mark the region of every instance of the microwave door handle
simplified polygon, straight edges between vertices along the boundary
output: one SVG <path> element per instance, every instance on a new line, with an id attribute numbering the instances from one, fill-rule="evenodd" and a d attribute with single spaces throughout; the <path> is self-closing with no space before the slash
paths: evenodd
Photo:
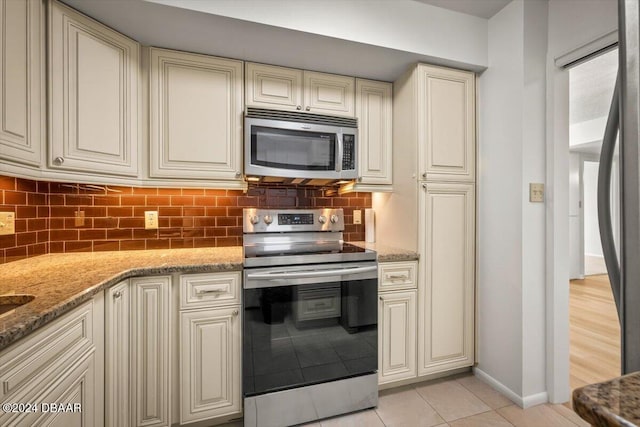
<path id="1" fill-rule="evenodd" d="M 337 134 L 337 145 L 336 168 L 336 172 L 341 172 L 342 170 L 343 156 L 343 141 L 342 136 L 341 134 Z"/>
<path id="2" fill-rule="evenodd" d="M 349 275 L 368 272 L 377 271 L 377 266 L 367 266 L 365 267 L 360 267 L 340 269 L 306 271 L 281 272 L 263 273 L 251 273 L 247 274 L 247 279 L 281 279 L 306 278 L 321 277 L 341 275 Z"/>

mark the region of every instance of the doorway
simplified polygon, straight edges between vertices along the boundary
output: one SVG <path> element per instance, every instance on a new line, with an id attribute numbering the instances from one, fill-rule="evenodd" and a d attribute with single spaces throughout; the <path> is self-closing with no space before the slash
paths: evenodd
<path id="1" fill-rule="evenodd" d="M 570 204 L 569 209 L 570 239 L 569 245 L 570 259 L 569 307 L 570 357 L 570 386 L 572 390 L 587 384 L 603 381 L 620 375 L 620 326 L 603 256 L 599 232 L 597 205 L 597 186 L 600 149 L 613 92 L 618 65 L 618 49 L 614 49 L 592 57 L 569 69 L 569 92 Z M 618 195 L 618 168 L 614 161 L 612 177 L 612 195 Z M 619 219 L 618 200 L 611 198 L 612 218 Z M 617 220 L 614 224 L 614 237 L 619 241 Z"/>

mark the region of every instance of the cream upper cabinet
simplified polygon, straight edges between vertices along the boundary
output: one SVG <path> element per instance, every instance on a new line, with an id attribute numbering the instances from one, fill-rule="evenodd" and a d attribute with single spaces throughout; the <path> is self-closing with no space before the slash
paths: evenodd
<path id="1" fill-rule="evenodd" d="M 49 118 L 50 124 L 49 167 L 56 169 L 130 176 L 138 176 L 139 124 L 139 44 L 133 40 L 56 1 L 52 0 L 50 4 L 49 21 Z"/>
<path id="2" fill-rule="evenodd" d="M 474 266 L 475 216 L 474 183 L 426 183 L 421 185 L 419 200 L 420 204 L 419 217 L 420 224 L 419 247 L 421 255 L 420 264 L 420 274 L 423 286 L 419 291 L 418 318 L 418 375 L 425 375 L 461 367 L 473 366 L 474 360 Z"/>
<path id="3" fill-rule="evenodd" d="M 46 135 L 45 118 L 45 99 L 44 67 L 45 63 L 44 40 L 44 8 L 41 0 L 0 0 L 0 159 L 40 167 L 42 160 L 43 141 Z"/>
<path id="4" fill-rule="evenodd" d="M 242 181 L 242 101 L 243 63 L 239 61 L 196 54 L 153 48 L 150 53 L 150 176 L 156 178 L 173 178 Z"/>
<path id="5" fill-rule="evenodd" d="M 305 112 L 340 116 L 355 117 L 355 78 L 346 76 L 293 69 L 263 64 L 246 63 L 246 107 L 254 107 Z"/>
<path id="6" fill-rule="evenodd" d="M 359 139 L 358 143 L 359 153 L 359 171 L 358 184 L 391 185 L 392 183 L 392 84 L 384 82 L 356 79 L 356 117 L 358 121 Z"/>
<path id="7" fill-rule="evenodd" d="M 275 109 L 299 111 L 303 109 L 303 71 L 299 70 L 275 66 L 253 63 L 246 63 L 246 105 L 250 107 L 272 108 Z"/>
<path id="8" fill-rule="evenodd" d="M 435 180 L 475 181 L 475 77 L 473 73 L 420 64 L 417 68 L 418 134 L 419 171 L 422 179 Z"/>
<path id="9" fill-rule="evenodd" d="M 305 111 L 313 113 L 329 114 L 331 115 L 353 117 L 355 113 L 354 102 L 355 79 L 351 77 L 308 71 L 304 71 L 304 89 Z"/>

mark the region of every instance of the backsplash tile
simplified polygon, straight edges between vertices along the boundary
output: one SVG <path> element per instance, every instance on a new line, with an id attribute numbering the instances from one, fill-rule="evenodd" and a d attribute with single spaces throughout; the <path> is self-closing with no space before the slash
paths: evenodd
<path id="1" fill-rule="evenodd" d="M 0 236 L 0 264 L 40 254 L 62 252 L 128 250 L 233 246 L 242 244 L 242 209 L 246 207 L 276 208 L 341 207 L 345 213 L 345 240 L 352 241 L 364 240 L 364 225 L 353 225 L 353 210 L 371 207 L 371 195 L 367 193 L 352 193 L 344 195 L 330 195 L 322 188 L 269 185 L 250 185 L 249 191 L 188 188 L 146 188 L 115 186 L 98 186 L 73 183 L 41 182 L 0 176 L 0 210 L 16 212 L 16 235 Z M 144 213 L 148 210 L 158 210 L 160 227 L 156 230 L 144 230 Z M 84 213 L 84 224 L 76 225 L 76 213 Z"/>

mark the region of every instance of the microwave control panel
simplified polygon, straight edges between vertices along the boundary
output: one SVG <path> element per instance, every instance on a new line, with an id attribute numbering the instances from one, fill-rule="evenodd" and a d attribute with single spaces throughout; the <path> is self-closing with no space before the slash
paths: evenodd
<path id="1" fill-rule="evenodd" d="M 355 135 L 349 134 L 343 134 L 343 153 L 342 170 L 355 170 Z"/>

